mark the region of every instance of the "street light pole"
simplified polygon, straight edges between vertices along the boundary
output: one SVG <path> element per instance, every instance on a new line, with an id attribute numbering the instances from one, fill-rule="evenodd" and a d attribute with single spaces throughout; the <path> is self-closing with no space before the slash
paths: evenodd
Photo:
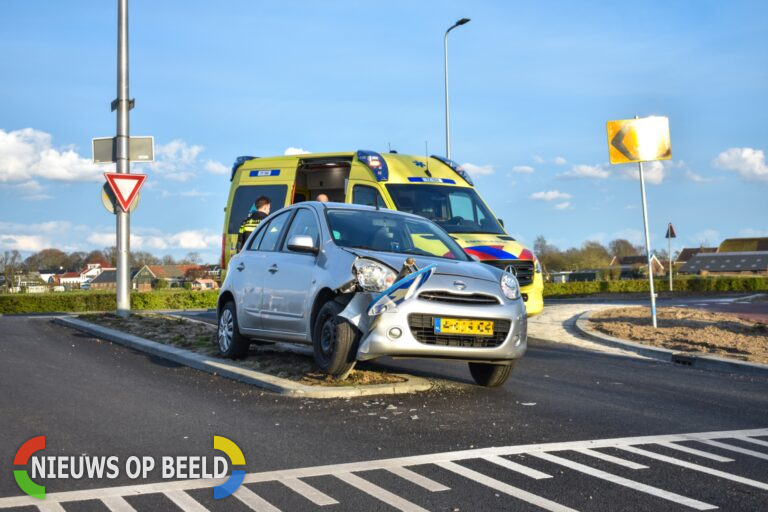
<path id="1" fill-rule="evenodd" d="M 128 0 L 118 0 L 118 48 L 117 71 L 117 98 L 116 102 L 117 120 L 115 144 L 116 148 L 116 173 L 130 174 L 129 155 L 129 111 L 130 107 L 129 92 L 128 37 Z M 130 315 L 130 281 L 129 256 L 130 246 L 129 227 L 129 213 L 116 206 L 116 247 L 117 251 L 116 274 L 117 314 L 124 317 Z"/>
<path id="2" fill-rule="evenodd" d="M 446 30 L 444 37 L 444 79 L 445 101 L 445 120 L 446 142 L 446 158 L 451 159 L 450 127 L 449 98 L 448 79 L 448 35 L 451 30 L 469 22 L 470 18 L 462 18 Z"/>

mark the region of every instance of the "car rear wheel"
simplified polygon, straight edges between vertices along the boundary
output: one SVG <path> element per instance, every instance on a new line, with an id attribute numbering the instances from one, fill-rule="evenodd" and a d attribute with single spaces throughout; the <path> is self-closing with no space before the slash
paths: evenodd
<path id="1" fill-rule="evenodd" d="M 240 359 L 246 357 L 249 349 L 249 340 L 240 334 L 235 303 L 229 300 L 222 308 L 219 315 L 217 337 L 217 342 L 220 354 L 225 357 L 235 359 Z"/>
<path id="2" fill-rule="evenodd" d="M 318 313 L 313 332 L 313 338 L 314 358 L 318 366 L 325 372 L 337 378 L 345 378 L 354 367 L 356 360 L 356 353 L 359 334 L 356 328 L 345 318 L 338 316 L 344 308 L 341 304 L 332 301 L 325 304 Z"/>
<path id="3" fill-rule="evenodd" d="M 513 370 L 515 365 L 515 361 L 501 364 L 470 362 L 468 364 L 470 372 L 474 380 L 478 385 L 486 387 L 497 387 L 502 385 L 507 381 Z"/>

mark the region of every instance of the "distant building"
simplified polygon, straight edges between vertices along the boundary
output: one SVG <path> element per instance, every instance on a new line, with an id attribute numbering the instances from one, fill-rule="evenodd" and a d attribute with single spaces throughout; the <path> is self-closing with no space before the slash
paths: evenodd
<path id="1" fill-rule="evenodd" d="M 679 267 L 681 265 L 688 262 L 692 257 L 698 254 L 707 253 L 713 253 L 717 252 L 717 248 L 705 247 L 700 247 L 698 248 L 683 248 L 678 254 L 674 261 L 674 265 Z"/>
<path id="2" fill-rule="evenodd" d="M 104 269 L 98 276 L 88 283 L 90 288 L 94 290 L 116 289 L 116 269 Z M 140 280 L 136 280 L 137 276 L 142 269 L 133 269 L 130 271 L 131 287 L 133 290 L 144 291 L 149 291 L 151 288 L 151 284 L 147 287 L 139 288 Z"/>
<path id="3" fill-rule="evenodd" d="M 199 265 L 180 265 L 149 265 L 147 266 L 154 276 L 158 279 L 162 279 L 168 282 L 169 287 L 181 287 L 186 280 L 194 273 L 204 273 Z"/>
<path id="4" fill-rule="evenodd" d="M 745 251 L 743 252 L 721 252 L 696 255 L 680 268 L 679 273 L 684 274 L 739 275 L 768 275 L 768 251 Z"/>
<path id="5" fill-rule="evenodd" d="M 194 290 L 216 290 L 219 288 L 218 284 L 215 280 L 208 278 L 200 278 L 193 281 L 192 280 L 191 287 Z"/>
<path id="6" fill-rule="evenodd" d="M 635 256 L 613 257 L 609 265 L 610 268 L 614 269 L 618 267 L 620 270 L 620 279 L 636 279 L 643 276 L 647 276 L 647 269 L 648 261 L 645 255 Z M 666 275 L 666 268 L 659 260 L 656 255 L 652 255 L 651 260 L 652 271 L 654 276 L 661 276 Z"/>
<path id="7" fill-rule="evenodd" d="M 755 237 L 751 238 L 733 238 L 724 240 L 720 245 L 717 251 L 718 253 L 747 252 L 757 252 L 768 251 L 768 237 Z"/>

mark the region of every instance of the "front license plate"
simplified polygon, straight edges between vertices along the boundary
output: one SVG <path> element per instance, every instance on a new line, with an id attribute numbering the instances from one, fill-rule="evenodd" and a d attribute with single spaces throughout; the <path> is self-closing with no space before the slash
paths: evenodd
<path id="1" fill-rule="evenodd" d="M 448 318 L 439 318 L 435 318 L 434 333 L 439 334 L 476 335 L 483 336 L 493 336 L 494 322 L 489 320 L 475 320 Z"/>

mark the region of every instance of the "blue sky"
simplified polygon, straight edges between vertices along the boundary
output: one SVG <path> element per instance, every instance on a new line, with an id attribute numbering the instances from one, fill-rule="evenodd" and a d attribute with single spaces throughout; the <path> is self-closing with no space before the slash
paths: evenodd
<path id="1" fill-rule="evenodd" d="M 158 158 L 156 165 L 134 164 L 133 170 L 150 174 L 139 208 L 132 216 L 133 248 L 178 256 L 197 250 L 209 261 L 217 260 L 230 165 L 237 155 L 278 155 L 293 147 L 318 152 L 364 149 L 422 154 L 427 140 L 432 153 L 444 153 L 442 38 L 444 30 L 462 16 L 473 20 L 450 35 L 450 69 L 453 157 L 474 172 L 478 190 L 514 236 L 530 244 L 540 233 L 564 249 L 592 238 L 604 242 L 620 236 L 639 244 L 642 224 L 636 167 L 608 166 L 605 120 L 664 114 L 670 118 L 673 160 L 648 165 L 649 216 L 654 245 L 662 245 L 667 221 L 673 221 L 678 232 L 677 246 L 719 243 L 723 237 L 768 235 L 768 172 L 764 152 L 768 145 L 768 9 L 766 2 L 677 1 L 620 3 L 610 2 L 351 2 L 169 1 L 130 0 L 131 95 L 137 99 L 131 118 L 131 134 L 155 136 Z M 89 164 L 91 137 L 114 135 L 115 117 L 108 107 L 116 92 L 116 1 L 7 0 L 0 7 L 0 162 L 0 251 L 15 248 L 27 252 L 49 246 L 80 251 L 112 245 L 115 219 L 100 204 L 101 173 L 112 168 Z"/>

